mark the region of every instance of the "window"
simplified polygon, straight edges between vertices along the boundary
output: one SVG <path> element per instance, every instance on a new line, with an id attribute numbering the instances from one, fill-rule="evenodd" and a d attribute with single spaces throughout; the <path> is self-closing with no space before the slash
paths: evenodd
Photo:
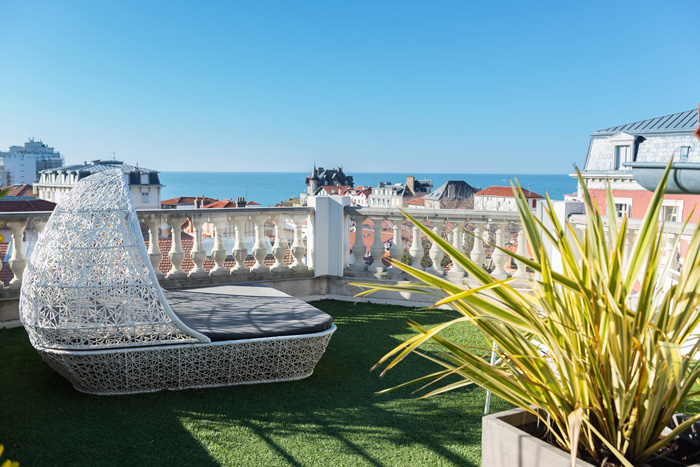
<path id="1" fill-rule="evenodd" d="M 687 161 L 689 157 L 690 150 L 690 146 L 683 146 L 681 147 L 680 148 L 680 156 L 679 160 L 682 161 Z"/>
<path id="2" fill-rule="evenodd" d="M 141 200 L 142 204 L 148 204 L 149 202 L 149 193 L 147 192 L 142 192 L 141 195 Z"/>
<path id="3" fill-rule="evenodd" d="M 662 203 L 662 207 L 660 215 L 660 220 L 667 222 L 683 222 L 683 200 L 664 200 Z"/>
<path id="4" fill-rule="evenodd" d="M 140 177 L 140 181 L 142 185 L 148 185 L 149 183 L 149 174 L 147 173 L 141 173 Z"/>
<path id="5" fill-rule="evenodd" d="M 621 164 L 631 161 L 630 156 L 630 146 L 615 146 L 614 155 L 614 170 L 626 170 L 628 169 Z"/>
<path id="6" fill-rule="evenodd" d="M 617 214 L 618 218 L 622 218 L 625 216 L 630 217 L 631 207 L 631 205 L 626 203 L 615 203 L 615 207 Z"/>
<path id="7" fill-rule="evenodd" d="M 662 206 L 662 220 L 666 222 L 679 222 L 678 207 L 676 206 Z"/>

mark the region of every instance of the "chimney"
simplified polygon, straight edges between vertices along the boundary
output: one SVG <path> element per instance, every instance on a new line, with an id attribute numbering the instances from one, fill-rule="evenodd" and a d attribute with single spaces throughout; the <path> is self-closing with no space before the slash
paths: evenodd
<path id="1" fill-rule="evenodd" d="M 246 202 L 244 197 L 240 197 L 240 196 L 237 198 L 236 205 L 237 208 L 246 207 Z"/>
<path id="2" fill-rule="evenodd" d="M 415 177 L 412 175 L 410 175 L 406 177 L 406 186 L 412 194 L 415 194 L 415 188 L 414 190 L 415 182 Z"/>

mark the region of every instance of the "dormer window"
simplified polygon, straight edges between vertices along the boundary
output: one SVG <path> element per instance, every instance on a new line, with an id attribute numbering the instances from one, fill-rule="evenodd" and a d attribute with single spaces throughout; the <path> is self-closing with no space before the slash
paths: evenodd
<path id="1" fill-rule="evenodd" d="M 628 169 L 621 164 L 628 162 L 632 162 L 631 157 L 630 145 L 625 145 L 623 146 L 615 146 L 614 153 L 614 170 L 626 170 Z"/>
<path id="2" fill-rule="evenodd" d="M 682 161 L 687 161 L 689 157 L 690 150 L 690 146 L 683 146 L 681 147 L 680 148 L 680 155 L 679 160 Z"/>

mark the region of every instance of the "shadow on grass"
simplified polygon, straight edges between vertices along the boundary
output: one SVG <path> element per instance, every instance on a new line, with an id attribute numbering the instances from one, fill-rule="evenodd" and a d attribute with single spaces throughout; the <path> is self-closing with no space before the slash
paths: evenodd
<path id="1" fill-rule="evenodd" d="M 139 395 L 103 397 L 80 394 L 45 364 L 31 347 L 23 329 L 0 330 L 0 443 L 6 444 L 8 458 L 30 465 L 120 465 L 129 464 L 154 465 L 405 465 L 480 465 L 480 439 L 484 392 L 476 387 L 422 400 L 408 389 L 376 397 L 374 392 L 435 370 L 434 365 L 413 356 L 382 378 L 368 370 L 383 355 L 411 333 L 406 323 L 409 318 L 429 326 L 445 320 L 445 311 L 412 310 L 399 307 L 324 301 L 314 304 L 334 316 L 338 329 L 313 375 L 303 381 Z M 472 344 L 482 344 L 473 328 L 465 336 Z M 501 401 L 494 401 L 494 411 L 508 407 Z"/>

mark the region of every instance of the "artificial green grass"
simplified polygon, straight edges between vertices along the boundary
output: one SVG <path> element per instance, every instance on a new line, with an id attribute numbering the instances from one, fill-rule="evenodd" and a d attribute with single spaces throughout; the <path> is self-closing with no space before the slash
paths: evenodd
<path id="1" fill-rule="evenodd" d="M 433 363 L 412 355 L 383 378 L 369 369 L 379 358 L 413 333 L 406 323 L 409 318 L 429 327 L 456 315 L 452 312 L 321 300 L 313 305 L 333 315 L 338 328 L 311 378 L 295 382 L 251 385 L 124 396 L 92 396 L 76 392 L 68 382 L 42 362 L 30 344 L 23 329 L 0 330 L 0 443 L 6 445 L 5 457 L 18 461 L 24 466 L 77 465 L 320 465 L 324 466 L 391 465 L 480 465 L 480 435 L 485 392 L 476 386 L 422 400 L 408 388 L 378 397 L 375 392 L 439 369 Z M 484 342 L 475 328 L 467 324 L 457 337 L 450 328 L 448 336 L 463 343 L 483 347 Z M 504 410 L 510 406 L 498 398 L 492 398 L 492 411 Z"/>

